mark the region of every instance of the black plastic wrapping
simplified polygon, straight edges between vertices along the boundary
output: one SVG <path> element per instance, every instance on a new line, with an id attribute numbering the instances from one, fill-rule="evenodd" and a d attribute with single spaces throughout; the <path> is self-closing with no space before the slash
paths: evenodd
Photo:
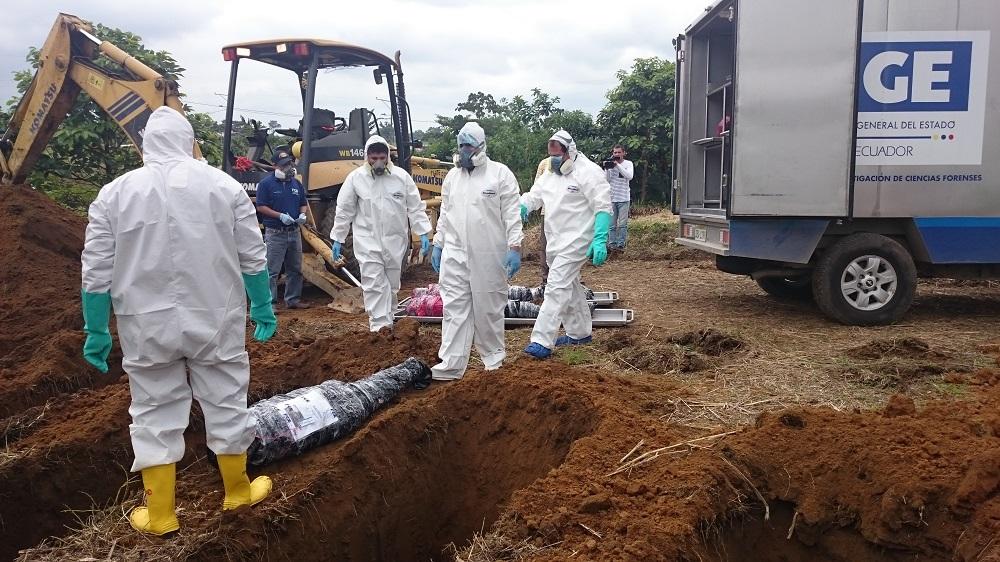
<path id="1" fill-rule="evenodd" d="M 505 318 L 537 318 L 541 307 L 531 302 L 527 302 L 514 300 L 508 300 L 505 310 Z M 589 310 L 592 316 L 597 305 L 591 300 L 588 303 Z"/>
<path id="2" fill-rule="evenodd" d="M 531 288 L 520 286 L 510 285 L 508 289 L 508 299 L 513 301 L 532 302 L 536 302 L 543 299 L 545 286 Z M 584 285 L 585 294 L 588 301 L 593 301 L 595 297 L 594 291 Z"/>
<path id="3" fill-rule="evenodd" d="M 530 302 L 515 300 L 508 300 L 505 310 L 505 318 L 537 318 L 539 312 L 540 306 Z"/>
<path id="4" fill-rule="evenodd" d="M 532 288 L 514 285 L 510 285 L 508 289 L 508 299 L 512 301 L 531 302 L 542 299 L 544 287 L 538 287 Z"/>
<path id="5" fill-rule="evenodd" d="M 400 394 L 409 384 L 421 389 L 429 384 L 431 372 L 428 366 L 419 360 L 411 357 L 399 365 L 385 369 L 356 382 L 329 380 L 318 385 L 298 389 L 257 402 L 250 407 L 256 429 L 254 439 L 248 451 L 248 464 L 258 466 L 292 456 L 343 437 L 358 429 L 374 412 Z"/>

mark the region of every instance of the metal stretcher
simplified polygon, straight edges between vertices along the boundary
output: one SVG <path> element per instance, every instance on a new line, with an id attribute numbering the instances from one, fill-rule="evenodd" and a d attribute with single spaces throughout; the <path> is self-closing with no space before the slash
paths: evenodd
<path id="1" fill-rule="evenodd" d="M 597 307 L 606 307 L 611 305 L 619 300 L 619 293 L 612 291 L 595 291 L 593 301 Z"/>
<path id="2" fill-rule="evenodd" d="M 634 311 L 630 309 L 595 308 L 592 317 L 594 327 L 618 327 L 628 325 L 634 321 Z M 394 315 L 394 319 L 412 318 L 421 323 L 430 324 L 438 324 L 442 323 L 443 318 L 438 316 L 411 316 L 406 313 L 406 306 L 411 298 L 407 298 L 400 302 Z M 533 326 L 536 318 L 505 318 L 505 327 L 518 327 Z M 595 293 L 595 302 L 600 302 L 596 297 L 600 293 Z"/>

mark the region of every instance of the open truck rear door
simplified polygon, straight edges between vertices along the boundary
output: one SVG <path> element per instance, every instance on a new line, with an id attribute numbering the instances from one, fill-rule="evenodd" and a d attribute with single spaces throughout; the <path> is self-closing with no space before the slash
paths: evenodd
<path id="1" fill-rule="evenodd" d="M 857 53 L 860 29 L 860 0 L 796 0 L 741 0 L 736 3 L 736 59 L 733 119 L 733 160 L 729 216 L 756 216 L 847 217 L 850 213 L 850 197 L 853 174 Z M 803 57 L 812 59 L 803 64 Z"/>

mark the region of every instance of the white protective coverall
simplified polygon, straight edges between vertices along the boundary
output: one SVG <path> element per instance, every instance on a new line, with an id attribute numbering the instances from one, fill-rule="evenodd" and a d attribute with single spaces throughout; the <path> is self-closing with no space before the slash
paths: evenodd
<path id="1" fill-rule="evenodd" d="M 82 262 L 82 289 L 92 293 L 110 292 L 132 398 L 130 432 L 135 458 L 132 471 L 179 462 L 185 451 L 183 433 L 189 422 L 192 393 L 204 412 L 208 447 L 218 455 L 245 453 L 254 437 L 247 406 L 249 363 L 245 347 L 246 295 L 241 273 L 254 274 L 266 269 L 265 249 L 252 202 L 239 183 L 225 173 L 192 158 L 193 129 L 186 119 L 174 109 L 160 107 L 150 115 L 144 134 L 142 168 L 129 172 L 103 187 L 91 205 Z"/>
<path id="2" fill-rule="evenodd" d="M 433 245 L 442 248 L 439 283 L 443 304 L 442 343 L 438 354 L 442 362 L 433 367 L 433 378 L 440 380 L 461 379 L 467 367 L 473 341 L 487 370 L 499 369 L 506 355 L 504 335 L 504 310 L 507 303 L 508 288 L 505 258 L 509 247 L 519 247 L 523 237 L 519 203 L 519 188 L 516 178 L 507 166 L 488 159 L 484 146 L 474 159 L 476 165 L 471 171 L 458 167 L 449 171 L 443 183 L 441 212 Z M 469 126 L 481 143 L 485 143 L 485 132 L 477 125 Z"/>
<path id="3" fill-rule="evenodd" d="M 546 259 L 549 269 L 543 302 L 531 336 L 531 341 L 553 350 L 560 323 L 564 325 L 567 336 L 577 340 L 592 335 L 592 319 L 579 273 L 587 259 L 586 255 L 594 237 L 595 214 L 599 212 L 611 213 L 610 188 L 603 169 L 583 155 L 576 152 L 575 143 L 570 139 L 570 156 L 573 162 L 571 169 L 561 175 L 549 170 L 538 177 L 529 191 L 521 196 L 521 202 L 531 211 L 543 208 L 546 243 Z"/>
<path id="4" fill-rule="evenodd" d="M 432 228 L 426 213 L 426 207 L 412 178 L 405 170 L 390 164 L 383 175 L 375 175 L 370 165 L 366 164 L 348 175 L 338 195 L 334 226 L 329 236 L 334 240 L 344 243 L 353 223 L 353 252 L 359 263 L 365 308 L 369 316 L 370 331 L 392 326 L 399 288 L 402 262 L 410 246 L 409 226 L 416 235 L 430 234 Z M 384 138 L 376 135 L 367 140 L 365 154 L 371 145 L 379 143 L 390 146 Z"/>

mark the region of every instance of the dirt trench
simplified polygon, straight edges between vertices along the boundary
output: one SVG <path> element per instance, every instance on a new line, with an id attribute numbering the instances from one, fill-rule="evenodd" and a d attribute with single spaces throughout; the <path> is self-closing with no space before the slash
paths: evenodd
<path id="1" fill-rule="evenodd" d="M 9 559 L 21 548 L 33 546 L 47 537 L 62 534 L 67 526 L 77 524 L 82 511 L 108 505 L 117 498 L 129 477 L 132 455 L 128 429 L 129 390 L 124 380 L 55 397 L 43 405 L 31 407 L 0 421 L 5 446 L 0 457 L 0 552 L 0 559 Z M 419 334 L 415 324 L 403 323 L 393 335 L 381 335 L 349 330 L 337 338 L 297 338 L 285 334 L 266 344 L 253 343 L 250 348 L 254 361 L 251 374 L 251 401 L 331 379 L 355 380 L 414 356 L 427 360 L 431 342 L 429 336 Z M 204 428 L 199 409 L 195 403 L 191 426 L 186 433 L 187 451 L 179 468 L 197 470 L 205 463 Z"/>
<path id="2" fill-rule="evenodd" d="M 705 428 L 670 419 L 668 405 L 691 390 L 664 372 L 692 370 L 672 359 L 679 349 L 712 365 L 743 356 L 749 343 L 719 332 L 684 332 L 655 344 L 654 364 L 623 375 L 513 357 L 499 373 L 471 372 L 465 380 L 405 393 L 351 437 L 261 469 L 275 480 L 275 494 L 256 508 L 222 515 L 220 477 L 205 457 L 201 418 L 195 410 L 177 483 L 182 531 L 164 540 L 135 535 L 122 514 L 141 499 L 137 483 L 126 484 L 131 456 L 128 434 L 128 387 L 118 371 L 100 377 L 80 359 L 79 256 L 83 223 L 29 189 L 14 191 L 0 220 L 0 244 L 18 265 L 3 274 L 0 318 L 24 329 L 0 335 L 0 550 L 0 559 L 60 561 L 98 560 L 465 560 L 755 560 L 1000 561 L 1000 375 L 992 368 L 952 374 L 948 382 L 969 387 L 966 398 L 917 404 L 895 395 L 882 410 L 861 412 L 797 406 L 760 415 L 753 426 Z M 413 355 L 432 363 L 440 340 L 436 332 L 403 322 L 392 335 L 374 335 L 337 324 L 345 318 L 318 309 L 284 317 L 278 337 L 265 344 L 251 343 L 251 401 L 330 379 L 355 380 Z M 918 341 L 889 340 L 884 346 L 844 351 L 854 361 L 899 363 L 902 358 L 943 359 Z M 609 353 L 645 348 L 634 335 L 607 339 Z"/>

